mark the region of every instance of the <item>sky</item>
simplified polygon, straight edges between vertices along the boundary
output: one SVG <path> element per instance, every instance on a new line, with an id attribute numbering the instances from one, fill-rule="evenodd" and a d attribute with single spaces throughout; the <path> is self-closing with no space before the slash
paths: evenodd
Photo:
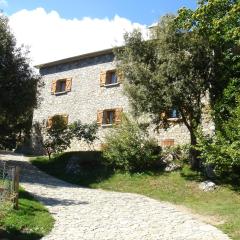
<path id="1" fill-rule="evenodd" d="M 33 65 L 43 63 L 95 51 L 106 49 L 124 44 L 123 36 L 125 32 L 130 32 L 137 28 L 141 30 L 147 36 L 147 27 L 157 22 L 160 17 L 168 13 L 176 13 L 179 8 L 184 7 L 195 9 L 197 0 L 33 0 L 0 0 L 0 8 L 9 19 L 9 23 L 11 30 L 14 34 L 18 45 L 23 45 L 28 48 L 30 52 L 29 56 Z"/>

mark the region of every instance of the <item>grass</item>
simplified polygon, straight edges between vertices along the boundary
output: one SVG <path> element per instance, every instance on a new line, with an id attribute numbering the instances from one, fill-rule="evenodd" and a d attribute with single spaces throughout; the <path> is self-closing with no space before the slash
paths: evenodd
<path id="1" fill-rule="evenodd" d="M 156 173 L 149 172 L 140 174 L 138 173 L 133 174 L 127 173 L 115 173 L 104 166 L 101 162 L 101 154 L 98 152 L 77 152 L 73 153 L 66 153 L 62 155 L 56 156 L 50 161 L 45 157 L 33 158 L 32 163 L 44 171 L 63 180 L 83 186 L 93 188 L 98 188 L 115 191 L 136 193 L 145 195 L 158 200 L 170 202 L 182 206 L 187 207 L 188 211 L 204 216 L 204 220 L 210 223 L 229 235 L 233 240 L 240 240 L 240 192 L 236 186 L 233 188 L 229 185 L 222 185 L 212 192 L 204 192 L 200 190 L 198 186 L 199 182 L 204 180 L 200 174 L 192 171 L 186 166 L 180 171 L 169 173 L 160 172 Z M 66 174 L 65 170 L 68 159 L 73 155 L 78 155 L 81 168 L 81 172 L 75 176 Z"/>
<path id="2" fill-rule="evenodd" d="M 17 210 L 12 209 L 12 207 L 8 206 L 2 206 L 0 209 L 0 239 L 15 240 L 32 240 L 39 239 L 47 234 L 52 229 L 54 222 L 53 218 L 47 210 L 41 203 L 36 200 L 29 194 L 21 188 L 19 194 L 19 209 Z"/>

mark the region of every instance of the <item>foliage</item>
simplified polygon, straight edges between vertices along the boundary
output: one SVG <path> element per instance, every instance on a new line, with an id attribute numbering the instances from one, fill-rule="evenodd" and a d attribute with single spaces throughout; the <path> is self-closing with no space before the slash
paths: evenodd
<path id="1" fill-rule="evenodd" d="M 70 147 L 72 139 L 75 137 L 78 140 L 83 140 L 89 144 L 90 144 L 97 138 L 96 133 L 97 135 L 97 126 L 95 123 L 89 124 L 83 124 L 79 121 L 74 122 L 69 126 L 61 115 L 55 115 L 52 119 L 52 125 L 47 127 L 44 121 L 42 124 L 38 123 L 34 123 L 34 131 L 35 138 L 37 137 L 39 144 L 44 148 L 50 159 L 52 153 L 59 153 L 65 150 Z"/>
<path id="2" fill-rule="evenodd" d="M 70 125 L 70 129 L 73 135 L 76 139 L 80 141 L 80 140 L 84 140 L 86 143 L 90 144 L 95 140 L 97 139 L 97 135 L 98 126 L 96 123 L 86 124 L 82 124 L 81 121 L 76 121 Z"/>
<path id="3" fill-rule="evenodd" d="M 153 31 L 152 40 L 148 41 L 144 40 L 141 33 L 136 30 L 132 33 L 125 35 L 125 48 L 116 51 L 120 71 L 124 72 L 125 78 L 129 81 L 125 81 L 125 90 L 136 113 L 149 113 L 153 119 L 154 123 L 157 123 L 159 127 L 169 127 L 168 115 L 163 113 L 170 112 L 173 107 L 181 114 L 181 120 L 186 126 L 190 133 L 192 146 L 196 144 L 196 133 L 201 121 L 202 98 L 207 95 L 209 89 L 214 78 L 213 62 L 214 58 L 211 48 L 205 38 L 194 32 L 180 32 L 176 20 L 173 16 L 164 16 Z M 198 169 L 199 163 L 196 157 L 196 153 L 193 149 L 191 153 L 192 159 L 192 167 Z"/>
<path id="4" fill-rule="evenodd" d="M 14 37 L 9 28 L 7 18 L 0 14 L 0 89 L 1 93 L 0 98 L 0 147 L 3 148 L 15 148 L 17 141 L 21 141 L 22 136 L 30 132 L 33 108 L 37 107 L 38 101 L 38 92 L 37 88 L 41 86 L 42 84 L 39 76 L 35 74 L 33 70 L 29 65 L 29 61 L 27 58 L 23 48 L 16 47 L 16 42 Z"/>
<path id="5" fill-rule="evenodd" d="M 214 66 L 217 70 L 215 73 L 215 81 L 212 82 L 211 91 L 211 97 L 213 101 L 213 107 L 215 111 L 215 123 L 221 127 L 221 119 L 226 120 L 229 112 L 225 107 L 225 100 L 226 94 L 223 98 L 223 93 L 228 86 L 232 92 L 232 97 L 228 99 L 228 104 L 230 104 L 234 107 L 236 102 L 233 96 L 233 84 L 236 86 L 235 91 L 239 92 L 240 61 L 240 29 L 239 22 L 240 0 L 201 0 L 198 7 L 195 11 L 184 8 L 179 11 L 179 15 L 177 19 L 178 25 L 186 31 L 196 32 L 200 35 L 207 39 L 213 51 L 215 58 Z"/>
<path id="6" fill-rule="evenodd" d="M 212 101 L 213 117 L 216 127 L 216 133 L 213 138 L 201 135 L 199 139 L 198 149 L 202 151 L 201 156 L 205 163 L 214 165 L 218 173 L 223 173 L 227 174 L 239 171 L 240 164 L 238 155 L 239 143 L 239 130 L 240 132 L 239 118 L 240 114 L 239 109 L 240 83 L 240 27 L 239 22 L 240 0 L 201 0 L 198 7 L 195 11 L 184 8 L 179 11 L 179 15 L 177 21 L 183 30 L 197 33 L 207 39 L 213 51 L 215 57 L 214 66 L 217 70 L 215 73 L 215 81 L 211 82 L 210 95 Z"/>
<path id="7" fill-rule="evenodd" d="M 147 129 L 144 127 L 141 128 L 139 124 L 131 120 L 125 116 L 123 116 L 123 120 L 121 125 L 116 127 L 113 131 L 106 136 L 106 145 L 103 152 L 103 155 L 107 165 L 111 166 L 116 169 L 127 171 L 144 171 L 150 169 L 159 165 L 161 165 L 161 155 L 160 157 L 161 150 L 156 141 L 148 136 Z"/>
<path id="8" fill-rule="evenodd" d="M 39 137 L 38 138 L 40 145 L 44 148 L 50 159 L 52 153 L 62 152 L 63 151 L 70 147 L 71 142 L 72 134 L 63 118 L 59 115 L 55 115 L 52 119 L 52 125 L 47 127 L 43 122 L 43 124 L 35 123 L 34 125 L 35 135 Z"/>
<path id="9" fill-rule="evenodd" d="M 202 134 L 198 135 L 200 140 L 198 144 L 198 148 L 201 152 L 201 156 L 206 164 L 213 164 L 218 174 L 224 174 L 225 176 L 230 174 L 234 174 L 234 173 L 239 175 L 240 165 L 240 154 L 239 156 L 240 142 L 240 94 L 237 102 L 238 106 L 232 112 L 231 117 L 227 121 L 223 122 L 221 130 L 217 130 L 214 137 L 205 136 Z"/>
<path id="10" fill-rule="evenodd" d="M 169 158 L 170 155 L 171 157 L 170 162 L 172 162 L 172 161 L 182 166 L 187 163 L 188 163 L 189 160 L 190 146 L 187 144 L 183 145 L 178 145 L 164 148 L 162 154 L 162 158 Z"/>

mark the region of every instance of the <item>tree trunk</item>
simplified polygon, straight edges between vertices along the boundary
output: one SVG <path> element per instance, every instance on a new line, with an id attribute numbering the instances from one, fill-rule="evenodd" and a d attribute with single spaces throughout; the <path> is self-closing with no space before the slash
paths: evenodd
<path id="1" fill-rule="evenodd" d="M 199 170 L 200 168 L 200 162 L 199 155 L 199 151 L 195 149 L 195 147 L 197 143 L 197 139 L 193 131 L 190 131 L 191 144 L 190 151 L 190 165 L 192 170 Z"/>

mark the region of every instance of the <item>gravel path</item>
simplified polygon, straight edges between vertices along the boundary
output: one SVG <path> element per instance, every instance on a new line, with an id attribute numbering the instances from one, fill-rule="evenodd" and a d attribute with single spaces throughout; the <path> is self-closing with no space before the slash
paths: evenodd
<path id="1" fill-rule="evenodd" d="M 201 222 L 195 219 L 191 216 L 178 210 L 172 205 L 167 203 L 163 203 L 140 195 L 127 193 L 121 193 L 83 188 L 61 181 L 42 172 L 27 162 L 27 158 L 14 154 L 0 154 L 0 160 L 7 160 L 9 164 L 18 164 L 21 168 L 21 185 L 45 205 L 53 215 L 56 221 L 52 232 L 47 236 L 41 239 L 46 240 L 135 240 L 230 240 L 227 236 L 213 226 Z"/>

